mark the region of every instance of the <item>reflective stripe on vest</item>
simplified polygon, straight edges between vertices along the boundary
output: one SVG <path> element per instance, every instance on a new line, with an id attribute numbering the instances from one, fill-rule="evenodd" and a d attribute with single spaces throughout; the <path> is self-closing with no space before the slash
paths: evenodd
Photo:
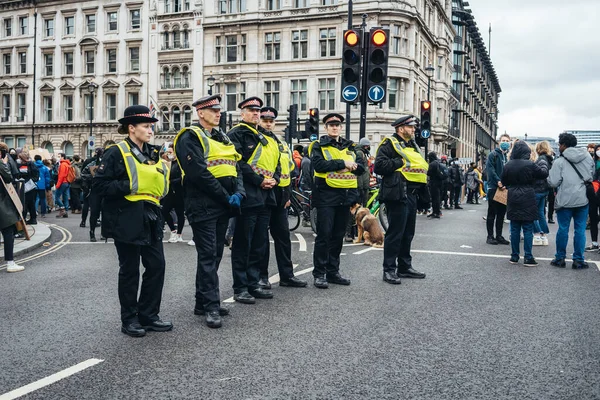
<path id="1" fill-rule="evenodd" d="M 253 153 L 247 162 L 247 163 L 256 174 L 265 176 L 271 178 L 273 177 L 279 162 L 280 155 L 278 142 L 273 138 L 258 132 L 256 129 L 249 125 L 244 123 L 241 123 L 236 126 L 244 126 L 250 130 L 259 137 L 263 137 L 267 140 L 268 144 L 264 146 L 259 139 L 259 141 Z"/>
<path id="2" fill-rule="evenodd" d="M 348 189 L 357 188 L 357 176 L 351 172 L 348 171 L 344 172 L 337 171 L 323 172 L 316 172 L 315 170 L 314 175 L 321 178 L 325 179 L 326 183 L 329 187 Z M 356 161 L 356 155 L 353 151 L 346 149 L 340 150 L 332 146 L 321 147 L 322 154 L 327 161 L 333 160 Z M 310 151 L 312 151 L 312 147 L 311 145 Z"/>
<path id="3" fill-rule="evenodd" d="M 131 152 L 131 148 L 127 142 L 124 141 L 117 144 L 125 162 L 126 169 L 130 183 L 130 194 L 124 197 L 129 201 L 147 201 L 160 206 L 160 199 L 167 195 L 169 187 L 169 169 L 166 163 L 162 160 L 158 163 L 153 165 L 140 163 Z"/>
<path id="4" fill-rule="evenodd" d="M 401 172 L 407 181 L 418 183 L 427 183 L 428 164 L 421 154 L 412 147 L 402 147 L 399 141 L 393 137 L 383 139 L 382 144 L 386 140 L 390 140 L 395 150 L 403 159 L 405 163 L 403 167 L 399 168 L 397 171 Z"/>
<path id="5" fill-rule="evenodd" d="M 223 143 L 213 139 L 206 133 L 204 129 L 197 126 L 190 126 L 179 131 L 174 141 L 174 150 L 176 153 L 177 142 L 181 135 L 188 129 L 192 130 L 197 136 L 204 151 L 203 155 L 207 166 L 207 170 L 216 178 L 226 177 L 228 176 L 237 177 L 237 171 L 236 167 L 237 163 L 241 158 L 241 155 L 235 150 L 235 146 L 231 142 L 227 143 Z M 185 170 L 177 158 L 182 174 L 182 182 L 185 177 Z"/>
<path id="6" fill-rule="evenodd" d="M 292 155 L 289 148 L 286 143 L 280 142 L 279 146 L 280 154 L 280 166 L 281 170 L 280 181 L 278 186 L 283 187 L 287 187 L 291 184 L 291 180 L 290 173 L 294 168 L 295 165 L 292 159 Z"/>

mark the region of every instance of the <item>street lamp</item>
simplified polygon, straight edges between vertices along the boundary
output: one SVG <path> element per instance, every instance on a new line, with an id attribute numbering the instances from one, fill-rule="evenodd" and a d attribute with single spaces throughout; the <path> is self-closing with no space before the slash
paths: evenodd
<path id="1" fill-rule="evenodd" d="M 430 89 L 431 79 L 435 70 L 435 68 L 431 65 L 433 64 L 429 64 L 425 69 L 428 77 L 428 89 L 427 100 L 430 100 Z"/>
<path id="2" fill-rule="evenodd" d="M 528 136 L 526 132 L 524 135 L 524 139 L 526 143 L 527 142 Z"/>
<path id="3" fill-rule="evenodd" d="M 88 153 L 91 157 L 92 150 L 90 147 L 89 140 L 92 140 L 93 136 L 93 116 L 94 98 L 94 94 L 97 87 L 96 83 L 90 82 L 88 86 L 88 91 L 90 95 L 90 134 L 88 140 Z"/>
<path id="4" fill-rule="evenodd" d="M 212 95 L 212 89 L 215 83 L 216 79 L 213 75 L 212 77 L 212 72 L 211 70 L 211 75 L 207 78 L 208 90 L 208 95 Z"/>

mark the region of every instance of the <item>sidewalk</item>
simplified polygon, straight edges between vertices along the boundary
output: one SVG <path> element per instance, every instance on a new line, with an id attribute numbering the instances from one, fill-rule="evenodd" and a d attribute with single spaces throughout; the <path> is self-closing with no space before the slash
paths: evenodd
<path id="1" fill-rule="evenodd" d="M 28 253 L 42 246 L 51 236 L 51 230 L 48 224 L 38 221 L 38 225 L 32 225 L 27 227 L 31 237 L 29 241 L 24 238 L 15 239 L 14 254 L 15 258 Z M 4 261 L 4 245 L 3 242 L 0 246 L 0 261 Z"/>

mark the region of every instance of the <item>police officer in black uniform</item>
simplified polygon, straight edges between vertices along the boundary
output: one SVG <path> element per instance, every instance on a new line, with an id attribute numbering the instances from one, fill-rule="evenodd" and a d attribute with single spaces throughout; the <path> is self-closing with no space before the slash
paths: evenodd
<path id="1" fill-rule="evenodd" d="M 195 315 L 205 315 L 206 325 L 214 329 L 222 326 L 221 316 L 230 314 L 228 310 L 220 306 L 220 298 L 218 272 L 224 249 L 225 236 L 230 216 L 239 214 L 241 203 L 245 194 L 241 172 L 237 162 L 241 157 L 230 140 L 219 128 L 221 95 L 204 96 L 191 105 L 196 108 L 200 123 L 181 131 L 174 140 L 174 147 L 177 161 L 181 168 L 185 199 L 186 214 L 193 231 L 193 236 L 197 252 L 196 297 Z"/>
<path id="2" fill-rule="evenodd" d="M 309 151 L 314 172 L 314 180 L 313 201 L 317 211 L 317 235 L 314 246 L 313 259 L 314 268 L 313 273 L 315 286 L 319 288 L 328 288 L 329 283 L 344 285 L 350 285 L 350 280 L 341 276 L 339 271 L 340 257 L 348 218 L 350 214 L 349 207 L 353 204 L 360 201 L 357 185 L 357 176 L 362 174 L 365 170 L 362 160 L 355 155 L 355 143 L 340 136 L 344 119 L 340 114 L 330 113 L 323 118 L 327 135 L 321 137 L 319 141 L 312 143 Z"/>
<path id="3" fill-rule="evenodd" d="M 415 231 L 417 206 L 417 196 L 421 190 L 426 190 L 427 176 L 427 163 L 422 156 L 418 147 L 414 140 L 415 128 L 418 124 L 416 117 L 408 115 L 399 118 L 392 125 L 395 129 L 395 134 L 390 138 L 385 138 L 378 149 L 375 161 L 374 172 L 383 177 L 379 197 L 380 201 L 386 204 L 389 227 L 385 234 L 383 269 L 383 280 L 391 284 L 401 284 L 400 278 L 409 278 L 422 279 L 426 275 L 413 269 L 410 250 Z"/>
<path id="4" fill-rule="evenodd" d="M 271 107 L 263 107 L 260 111 L 260 125 L 259 130 L 265 134 L 276 139 L 279 145 L 281 174 L 279 184 L 273 189 L 277 204 L 271 207 L 269 229 L 274 242 L 275 252 L 280 280 L 278 285 L 289 287 L 307 287 L 307 282 L 294 277 L 293 266 L 291 259 L 291 245 L 288 216 L 288 209 L 290 205 L 291 187 L 291 174 L 295 166 L 287 143 L 281 141 L 272 133 L 278 113 L 276 109 Z M 259 285 L 267 290 L 271 288 L 268 278 L 268 269 L 270 250 L 268 246 L 261 264 Z"/>
<path id="5" fill-rule="evenodd" d="M 273 189 L 279 184 L 280 177 L 279 156 L 279 147 L 277 141 L 271 137 L 258 130 L 260 109 L 264 105 L 259 97 L 249 97 L 238 104 L 241 111 L 242 122 L 232 128 L 228 134 L 236 149 L 243 156 L 239 163 L 242 172 L 246 197 L 242 205 L 242 213 L 237 219 L 233 238 L 231 259 L 232 263 L 234 298 L 237 302 L 248 304 L 255 304 L 255 298 L 268 299 L 273 297 L 272 291 L 259 286 L 260 274 L 260 264 L 265 252 L 269 250 L 268 231 L 271 207 L 276 206 L 277 203 Z"/>
<path id="6" fill-rule="evenodd" d="M 120 121 L 119 133 L 128 136 L 125 140 L 107 149 L 93 179 L 93 189 L 103 200 L 102 233 L 105 238 L 113 238 L 119 259 L 118 291 L 121 307 L 122 332 L 133 337 L 145 336 L 146 331 L 170 331 L 173 326 L 171 322 L 162 321 L 159 317 L 165 270 L 165 262 L 163 250 L 163 221 L 160 209 L 160 199 L 168 192 L 168 167 L 159 157 L 159 147 L 148 144 L 152 137 L 152 124 L 158 120 L 151 116 L 148 108 L 141 105 L 127 107 Z M 145 270 L 138 301 L 139 270 L 140 257 Z"/>

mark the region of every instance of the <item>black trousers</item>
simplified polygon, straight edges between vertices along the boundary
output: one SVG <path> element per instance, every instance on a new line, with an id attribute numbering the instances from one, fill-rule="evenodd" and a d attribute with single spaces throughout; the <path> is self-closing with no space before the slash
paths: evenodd
<path id="1" fill-rule="evenodd" d="M 240 293 L 247 290 L 254 290 L 258 288 L 258 282 L 260 278 L 260 265 L 265 253 L 269 248 L 268 231 L 270 216 L 270 208 L 263 206 L 255 208 L 242 210 L 242 215 L 237 217 L 232 246 L 231 255 L 234 293 Z"/>
<path id="2" fill-rule="evenodd" d="M 31 221 L 37 221 L 37 215 L 36 211 L 35 202 L 38 193 L 36 189 L 33 189 L 26 193 L 25 194 L 25 203 L 24 207 L 23 218 L 27 218 L 28 213 Z"/>
<path id="3" fill-rule="evenodd" d="M 551 188 L 549 192 L 547 202 L 548 200 L 548 220 L 553 220 L 554 211 L 555 203 L 555 194 L 554 189 Z"/>
<path id="4" fill-rule="evenodd" d="M 452 199 L 451 197 L 452 202 L 451 206 L 453 205 L 454 207 L 459 206 L 459 202 L 462 189 L 462 186 L 454 186 L 452 192 Z"/>
<path id="5" fill-rule="evenodd" d="M 591 199 L 589 199 L 589 205 L 588 212 L 590 223 L 590 231 L 591 239 L 594 243 L 598 241 L 598 224 L 600 220 L 599 210 L 600 204 L 595 196 Z"/>
<path id="6" fill-rule="evenodd" d="M 90 232 L 94 232 L 97 225 L 98 219 L 100 218 L 101 206 L 101 201 L 99 197 L 95 194 L 93 190 L 90 190 L 86 193 L 84 193 L 84 199 L 82 211 L 82 222 L 85 223 L 88 215 L 88 210 L 90 213 Z"/>
<path id="7" fill-rule="evenodd" d="M 445 207 L 448 207 L 452 205 L 453 199 L 453 188 L 452 186 L 447 184 L 443 184 L 442 189 L 442 200 L 444 204 Z"/>
<path id="8" fill-rule="evenodd" d="M 183 195 L 179 193 L 170 193 L 162 200 L 162 210 L 163 216 L 169 227 L 171 231 L 175 231 L 175 227 L 173 219 L 170 212 L 174 209 L 177 217 L 177 234 L 181 234 L 183 230 L 185 223 L 184 202 Z"/>
<path id="9" fill-rule="evenodd" d="M 389 226 L 384 239 L 384 253 L 383 268 L 384 272 L 405 271 L 412 267 L 412 257 L 410 253 L 413 238 L 415 233 L 417 204 L 416 206 L 416 196 L 408 192 L 406 201 L 403 203 L 386 203 L 388 222 Z"/>
<path id="10" fill-rule="evenodd" d="M 1 230 L 2 235 L 4 240 L 3 244 L 4 248 L 4 261 L 14 261 L 14 235 L 15 229 L 14 224 Z"/>
<path id="11" fill-rule="evenodd" d="M 294 277 L 292 260 L 291 259 L 291 243 L 288 218 L 288 208 L 278 207 L 272 207 L 269 228 L 271 236 L 274 242 L 275 253 L 280 280 L 288 280 Z M 268 279 L 268 268 L 270 256 L 270 246 L 267 247 L 260 265 L 260 279 Z"/>
<path id="12" fill-rule="evenodd" d="M 497 188 L 488 189 L 488 205 L 487 220 L 486 218 L 488 236 L 494 237 L 494 224 L 496 229 L 496 233 L 495 237 L 502 236 L 503 224 L 506 211 L 506 205 L 493 200 L 496 192 Z"/>
<path id="13" fill-rule="evenodd" d="M 440 207 L 441 209 L 441 184 L 435 183 L 431 184 L 430 182 L 430 190 L 432 206 L 432 213 L 435 215 L 440 215 L 441 212 Z"/>
<path id="14" fill-rule="evenodd" d="M 227 229 L 229 218 L 227 214 L 204 221 L 191 224 L 197 255 L 196 290 L 196 304 L 195 308 L 210 311 L 218 311 L 220 304 L 220 297 L 218 271 L 221 260 L 223 255 L 225 235 Z"/>
<path id="15" fill-rule="evenodd" d="M 71 210 L 73 211 L 82 209 L 81 198 L 82 189 L 80 188 L 75 188 L 71 187 L 70 190 Z"/>
<path id="16" fill-rule="evenodd" d="M 153 240 L 149 245 L 143 246 L 114 241 L 119 260 L 118 294 L 121 306 L 121 319 L 124 325 L 137 321 L 143 324 L 153 321 L 158 320 L 163 289 L 165 269 L 165 263 L 162 240 Z M 143 274 L 140 294 L 138 299 L 138 291 L 140 272 L 139 266 L 140 258 L 145 270 Z"/>
<path id="17" fill-rule="evenodd" d="M 340 255 L 343 245 L 343 241 L 346 230 L 346 226 L 350 213 L 348 206 L 330 206 L 328 207 L 317 207 L 317 235 L 315 241 L 313 255 L 313 276 L 318 277 L 331 276 L 339 273 L 340 259 Z"/>

